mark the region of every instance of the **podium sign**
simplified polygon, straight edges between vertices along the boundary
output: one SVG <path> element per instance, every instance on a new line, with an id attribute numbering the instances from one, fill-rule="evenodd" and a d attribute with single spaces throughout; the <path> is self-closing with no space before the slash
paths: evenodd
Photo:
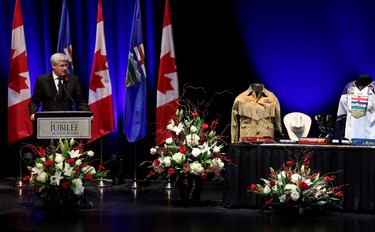
<path id="1" fill-rule="evenodd" d="M 70 138 L 91 138 L 91 120 L 92 112 L 88 111 L 42 111 L 36 113 L 37 129 L 37 139 L 47 139 Z"/>

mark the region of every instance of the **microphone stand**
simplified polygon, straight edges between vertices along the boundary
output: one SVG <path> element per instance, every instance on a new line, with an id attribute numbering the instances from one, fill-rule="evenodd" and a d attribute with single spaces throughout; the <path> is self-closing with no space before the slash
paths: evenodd
<path id="1" fill-rule="evenodd" d="M 63 87 L 63 88 L 67 95 L 70 99 L 72 104 L 72 111 L 74 111 L 74 100 L 67 90 L 66 87 L 66 83 L 64 80 Z"/>

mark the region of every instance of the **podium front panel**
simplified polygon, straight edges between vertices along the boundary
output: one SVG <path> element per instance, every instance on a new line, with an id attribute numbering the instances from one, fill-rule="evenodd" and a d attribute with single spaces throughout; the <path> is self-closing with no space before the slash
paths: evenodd
<path id="1" fill-rule="evenodd" d="M 41 113 L 37 115 L 37 139 L 47 139 L 70 138 L 91 138 L 91 115 L 77 112 L 56 112 L 52 113 Z"/>

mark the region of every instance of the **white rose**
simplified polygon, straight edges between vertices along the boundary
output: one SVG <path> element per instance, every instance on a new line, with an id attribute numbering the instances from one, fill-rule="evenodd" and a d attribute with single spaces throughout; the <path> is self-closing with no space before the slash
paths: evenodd
<path id="1" fill-rule="evenodd" d="M 44 167 L 42 163 L 37 163 L 36 166 L 37 169 L 43 169 Z"/>
<path id="2" fill-rule="evenodd" d="M 200 137 L 196 134 L 190 134 L 186 136 L 186 141 L 189 145 L 194 146 L 199 144 Z"/>
<path id="3" fill-rule="evenodd" d="M 220 171 L 224 168 L 224 164 L 220 158 L 214 158 L 212 161 L 212 167 L 219 171 Z"/>
<path id="4" fill-rule="evenodd" d="M 291 195 L 292 200 L 297 201 L 299 199 L 300 195 L 298 191 L 292 191 L 290 197 Z"/>
<path id="5" fill-rule="evenodd" d="M 194 157 L 198 157 L 201 153 L 201 149 L 197 148 L 193 148 L 191 153 Z"/>
<path id="6" fill-rule="evenodd" d="M 172 159 L 174 160 L 178 163 L 183 163 L 185 160 L 185 155 L 179 152 L 175 153 L 173 156 L 172 154 Z"/>
<path id="7" fill-rule="evenodd" d="M 173 140 L 173 139 L 174 138 L 170 137 L 166 139 L 166 144 L 172 144 Z"/>
<path id="8" fill-rule="evenodd" d="M 214 154 L 215 153 L 219 153 L 220 152 L 220 148 L 217 146 L 216 145 L 213 149 Z"/>
<path id="9" fill-rule="evenodd" d="M 61 163 L 64 159 L 65 158 L 61 155 L 63 154 L 60 154 L 56 153 L 55 161 L 57 164 Z"/>
<path id="10" fill-rule="evenodd" d="M 160 160 L 161 161 L 161 165 L 164 167 L 168 167 L 172 164 L 171 163 L 169 155 L 168 157 L 160 157 L 159 161 Z"/>
<path id="11" fill-rule="evenodd" d="M 94 156 L 94 152 L 91 150 L 90 149 L 87 153 L 87 154 L 89 157 L 93 157 Z"/>
<path id="12" fill-rule="evenodd" d="M 192 163 L 190 163 L 189 167 L 190 165 L 190 173 L 196 175 L 201 175 L 203 173 L 204 169 L 200 163 L 196 161 Z"/>
<path id="13" fill-rule="evenodd" d="M 44 183 L 47 181 L 48 176 L 46 172 L 41 172 L 43 173 L 39 173 L 37 177 L 37 181 Z"/>
<path id="14" fill-rule="evenodd" d="M 301 176 L 297 173 L 296 173 L 291 176 L 291 180 L 293 183 L 297 183 L 300 179 L 301 181 Z"/>
<path id="15" fill-rule="evenodd" d="M 82 160 L 81 159 L 78 159 L 75 161 L 75 165 L 80 166 L 82 164 Z"/>
<path id="16" fill-rule="evenodd" d="M 191 125 L 190 131 L 193 133 L 197 131 L 197 128 L 193 125 L 192 127 Z"/>
<path id="17" fill-rule="evenodd" d="M 157 153 L 157 149 L 153 147 L 154 148 L 150 148 L 150 154 L 153 155 Z"/>

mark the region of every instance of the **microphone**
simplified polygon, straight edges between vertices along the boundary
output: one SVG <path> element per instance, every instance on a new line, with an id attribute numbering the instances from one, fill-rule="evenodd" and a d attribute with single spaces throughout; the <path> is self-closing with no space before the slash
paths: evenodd
<path id="1" fill-rule="evenodd" d="M 74 101 L 72 97 L 69 93 L 66 88 L 66 83 L 65 78 L 66 76 L 65 75 L 63 76 L 62 77 L 64 81 L 63 85 L 63 89 L 66 93 L 70 99 L 72 104 L 72 110 L 74 110 Z"/>

